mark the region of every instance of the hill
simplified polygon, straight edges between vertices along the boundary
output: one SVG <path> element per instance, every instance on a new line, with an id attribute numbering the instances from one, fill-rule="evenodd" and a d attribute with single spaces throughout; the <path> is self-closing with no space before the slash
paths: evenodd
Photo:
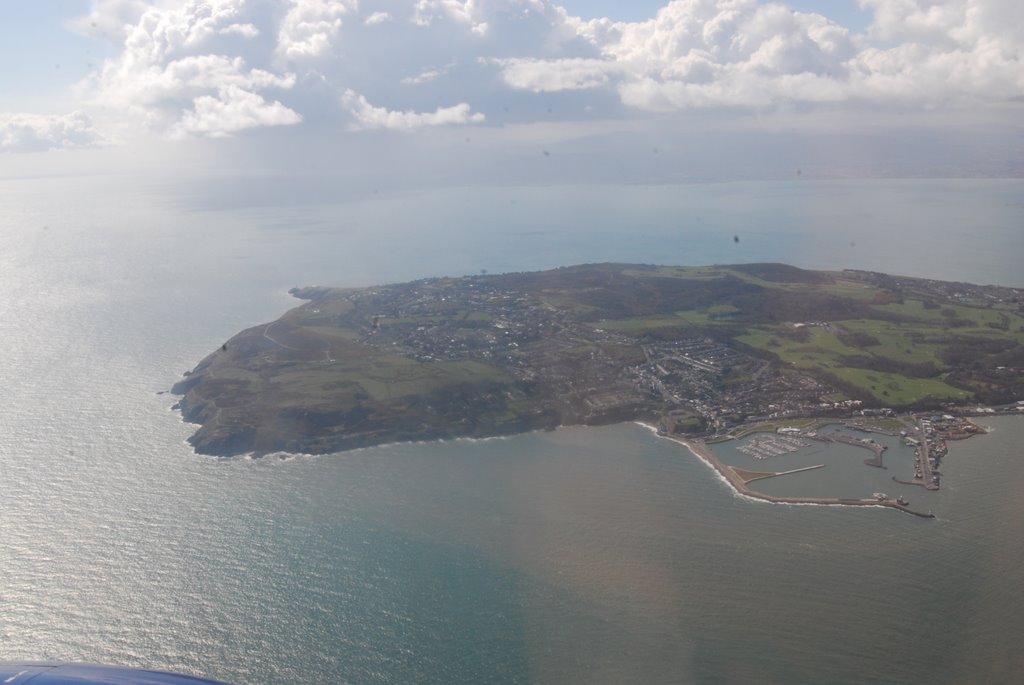
<path id="1" fill-rule="evenodd" d="M 705 433 L 754 417 L 842 413 L 878 407 L 911 409 L 955 406 L 970 402 L 1003 403 L 1024 398 L 1024 292 L 1016 289 L 897 277 L 869 272 L 820 272 L 779 264 L 689 267 L 596 263 L 538 272 L 439 278 L 359 289 L 301 288 L 292 293 L 308 301 L 275 321 L 242 331 L 202 361 L 174 387 L 185 419 L 201 425 L 190 441 L 200 453 L 223 455 L 278 452 L 324 453 L 396 441 L 503 435 L 566 424 L 596 424 L 643 418 L 667 421 L 668 430 Z"/>

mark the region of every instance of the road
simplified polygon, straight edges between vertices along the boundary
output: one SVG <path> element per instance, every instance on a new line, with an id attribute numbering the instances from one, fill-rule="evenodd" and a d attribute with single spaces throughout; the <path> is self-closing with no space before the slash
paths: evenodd
<path id="1" fill-rule="evenodd" d="M 927 489 L 938 489 L 933 480 L 932 467 L 929 458 L 929 451 L 927 437 L 921 419 L 917 417 L 916 422 L 918 437 L 920 443 L 919 450 L 921 471 L 923 484 Z"/>
<path id="2" fill-rule="evenodd" d="M 272 337 L 269 333 L 271 326 L 273 326 L 273 323 L 269 323 L 265 328 L 263 333 L 263 337 L 274 344 L 279 346 L 285 349 L 296 351 L 302 351 L 297 348 L 290 346 L 280 342 Z"/>

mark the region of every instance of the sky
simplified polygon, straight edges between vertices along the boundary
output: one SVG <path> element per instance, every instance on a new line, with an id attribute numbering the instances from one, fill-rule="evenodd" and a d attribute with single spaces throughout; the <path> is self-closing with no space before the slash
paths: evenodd
<path id="1" fill-rule="evenodd" d="M 375 177 L 371 183 L 508 183 L 592 180 L 636 182 L 775 177 L 800 168 L 810 176 L 1020 175 L 1024 148 L 1024 4 L 1016 0 L 629 0 L 50 0 L 38 3 L 1 0 L 0 57 L 8 67 L 0 72 L 0 176 L 149 166 L 170 177 L 207 169 L 336 175 L 347 178 Z M 541 173 L 531 167 L 537 155 L 563 157 Z M 656 164 L 638 153 L 664 153 Z"/>
<path id="2" fill-rule="evenodd" d="M 666 3 L 664 0 L 562 0 L 559 4 L 571 14 L 587 19 L 609 18 L 616 21 L 637 22 L 653 18 Z M 798 0 L 785 3 L 788 7 L 804 12 L 815 12 L 821 14 L 851 30 L 860 31 L 866 30 L 869 24 L 870 14 L 859 6 L 855 0 Z"/>

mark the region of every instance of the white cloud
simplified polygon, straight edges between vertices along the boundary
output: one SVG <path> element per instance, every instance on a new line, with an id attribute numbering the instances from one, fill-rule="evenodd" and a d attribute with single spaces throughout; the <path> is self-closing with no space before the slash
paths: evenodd
<path id="1" fill-rule="evenodd" d="M 0 152 L 26 152 L 89 147 L 94 147 L 106 144 L 104 138 L 94 129 L 92 121 L 88 115 L 79 110 L 65 115 L 41 115 L 21 113 L 0 113 Z"/>
<path id="2" fill-rule="evenodd" d="M 566 11 L 549 0 L 416 0 L 412 17 L 413 24 L 446 33 L 450 44 L 474 52 L 473 57 L 532 57 L 541 58 L 556 55 L 567 49 L 578 49 L 588 42 L 578 31 L 580 21 L 569 16 Z M 410 2 L 397 4 L 407 6 Z"/>
<path id="3" fill-rule="evenodd" d="M 870 29 L 871 37 L 896 44 L 888 49 L 866 48 L 854 62 L 860 94 L 893 101 L 908 100 L 940 105 L 952 102 L 1013 100 L 1024 97 L 1024 3 L 1013 0 L 859 0 L 863 6 L 873 10 L 875 17 Z"/>
<path id="4" fill-rule="evenodd" d="M 624 103 L 635 108 L 661 111 L 705 107 L 761 107 L 787 100 L 818 102 L 844 98 L 848 61 L 856 55 L 856 44 L 849 32 L 819 15 L 793 11 L 779 4 L 762 4 L 754 0 L 674 0 L 649 21 L 633 23 L 590 22 L 579 27 L 580 34 L 588 36 L 599 46 L 604 59 L 562 59 L 504 62 L 504 79 L 509 86 L 536 91 L 594 88 L 614 83 Z"/>
<path id="5" fill-rule="evenodd" d="M 434 67 L 425 69 L 421 71 L 416 75 L 403 77 L 399 82 L 403 85 L 418 85 L 431 82 L 448 75 L 451 71 L 459 66 L 458 62 L 451 62 L 442 67 Z"/>
<path id="6" fill-rule="evenodd" d="M 473 32 L 481 35 L 486 34 L 488 26 L 487 21 L 476 21 L 474 15 L 479 5 L 472 0 L 416 0 L 414 22 L 423 26 L 428 26 L 440 19 L 453 19 L 470 26 Z"/>
<path id="7" fill-rule="evenodd" d="M 1019 47 L 1024 37 L 1024 6 L 1016 0 L 859 0 L 860 6 L 872 10 L 874 19 L 870 31 L 874 37 L 889 41 L 908 41 L 948 48 L 956 46 L 970 46 L 987 37 L 1006 41 Z"/>
<path id="8" fill-rule="evenodd" d="M 550 61 L 531 59 L 512 58 L 497 61 L 502 67 L 502 77 L 506 84 L 515 89 L 528 90 L 535 92 L 550 92 L 566 90 L 581 90 L 599 87 L 608 83 L 611 74 L 621 71 L 621 67 L 612 61 L 598 59 L 572 58 Z"/>
<path id="9" fill-rule="evenodd" d="M 551 0 L 104 0 L 96 0 L 91 13 L 75 23 L 79 30 L 113 40 L 121 50 L 82 86 L 89 104 L 122 114 L 133 125 L 173 135 L 222 135 L 250 128 L 303 121 L 331 126 L 353 115 L 358 126 L 413 129 L 440 124 L 477 124 L 486 116 L 507 123 L 502 108 L 513 101 L 516 121 L 544 120 L 553 93 L 559 93 L 560 116 L 596 117 L 703 109 L 770 109 L 803 106 L 941 107 L 990 105 L 1024 100 L 1024 3 L 1017 0 L 858 0 L 875 15 L 867 35 L 855 34 L 818 14 L 794 11 L 782 3 L 765 0 L 671 0 L 649 21 L 630 23 L 574 18 Z M 461 103 L 451 107 L 437 107 L 438 102 Z M 369 103 L 388 102 L 391 110 Z"/>
<path id="10" fill-rule="evenodd" d="M 246 0 L 188 0 L 175 9 L 151 8 L 144 12 L 135 25 L 129 29 L 125 38 L 125 51 L 129 57 L 149 63 L 168 59 L 175 55 L 198 49 L 219 33 L 219 30 L 235 23 L 234 19 L 239 16 Z"/>
<path id="11" fill-rule="evenodd" d="M 220 35 L 230 35 L 232 34 L 239 35 L 246 38 L 255 38 L 261 35 L 261 32 L 258 27 L 250 23 L 246 23 L 244 24 L 231 24 L 219 30 Z"/>
<path id="12" fill-rule="evenodd" d="M 301 59 L 321 56 L 330 52 L 333 47 L 333 42 L 342 26 L 343 17 L 357 8 L 357 0 L 290 0 L 290 7 L 281 23 L 278 35 L 278 53 L 288 59 Z"/>
<path id="13" fill-rule="evenodd" d="M 232 86 L 256 90 L 268 88 L 288 89 L 295 84 L 295 76 L 291 74 L 277 75 L 265 70 L 248 68 L 243 59 L 239 57 L 229 58 L 222 55 L 187 56 L 162 65 L 148 65 L 141 69 L 139 64 L 117 64 L 101 73 L 104 103 L 117 105 L 138 106 L 158 105 L 166 101 L 185 101 L 226 86 Z"/>
<path id="14" fill-rule="evenodd" d="M 242 130 L 261 127 L 297 124 L 302 120 L 300 115 L 276 101 L 268 102 L 261 96 L 234 85 L 228 85 L 219 89 L 217 96 L 204 95 L 196 98 L 193 110 L 186 112 L 174 131 L 175 137 L 184 137 L 195 134 L 213 137 L 223 137 Z"/>
<path id="15" fill-rule="evenodd" d="M 363 23 L 368 26 L 384 23 L 392 20 L 392 16 L 387 11 L 376 11 L 365 18 Z"/>
<path id="16" fill-rule="evenodd" d="M 414 76 L 405 77 L 399 82 L 405 85 L 416 85 L 432 81 L 443 75 L 444 70 L 436 69 L 427 69 Z"/>
<path id="17" fill-rule="evenodd" d="M 481 113 L 473 113 L 467 102 L 448 107 L 439 107 L 433 112 L 395 111 L 371 105 L 363 95 L 358 94 L 351 90 L 347 90 L 342 97 L 343 106 L 353 115 L 356 129 L 386 129 L 410 131 L 425 127 L 459 124 L 476 124 L 485 122 L 485 116 Z"/>
<path id="18" fill-rule="evenodd" d="M 580 28 L 624 74 L 614 81 L 624 104 L 643 109 L 672 110 L 711 107 L 769 107 L 784 103 L 850 102 L 883 105 L 931 105 L 1010 100 L 1024 96 L 1024 4 L 1014 0 L 861 0 L 862 5 L 876 12 L 870 37 L 896 44 L 879 48 L 817 14 L 792 11 L 783 5 L 752 0 L 674 0 L 649 21 L 632 24 L 592 22 Z M 518 86 L 531 89 L 545 67 L 554 83 L 569 67 L 564 59 L 532 64 L 533 80 Z M 509 85 L 518 85 L 514 78 L 505 77 Z M 604 67 L 606 75 L 616 70 Z"/>
<path id="19" fill-rule="evenodd" d="M 255 22 L 267 20 L 246 0 L 190 0 L 152 6 L 139 13 L 134 23 L 122 27 L 122 51 L 116 58 L 105 62 L 102 68 L 82 85 L 91 104 L 120 114 L 137 127 L 153 129 L 178 137 L 188 132 L 217 136 L 254 127 L 298 122 L 302 117 L 278 101 L 268 102 L 261 92 L 270 89 L 284 91 L 292 88 L 297 80 L 294 74 L 252 67 L 238 51 L 248 51 L 269 64 L 255 49 L 247 48 L 265 32 Z M 121 3 L 107 3 L 116 16 L 129 15 Z M 225 117 L 221 123 L 214 120 L 217 116 Z"/>

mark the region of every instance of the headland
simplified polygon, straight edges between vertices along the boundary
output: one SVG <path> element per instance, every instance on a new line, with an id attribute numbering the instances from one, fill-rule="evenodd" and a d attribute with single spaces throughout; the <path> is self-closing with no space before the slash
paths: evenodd
<path id="1" fill-rule="evenodd" d="M 400 441 L 499 436 L 566 425 L 643 420 L 694 446 L 783 422 L 790 427 L 837 420 L 860 421 L 879 430 L 898 416 L 915 416 L 912 429 L 900 418 L 907 439 L 919 441 L 921 467 L 915 485 L 938 487 L 933 461 L 940 448 L 933 435 L 949 424 L 945 437 L 965 437 L 963 417 L 977 412 L 1020 412 L 1024 406 L 1024 290 L 907 278 L 862 271 L 822 272 L 776 264 L 688 267 L 598 263 L 539 272 L 438 278 L 366 288 L 296 288 L 292 294 L 308 301 L 277 320 L 244 330 L 221 345 L 174 386 L 184 418 L 200 425 L 190 441 L 199 453 L 222 456 L 284 452 L 319 454 Z M 771 501 L 800 500 L 762 495 L 751 490 L 742 476 L 727 467 L 722 472 L 741 493 Z M 883 450 L 869 447 L 868 465 L 884 468 Z M 874 501 L 836 500 L 835 504 L 896 506 Z"/>

